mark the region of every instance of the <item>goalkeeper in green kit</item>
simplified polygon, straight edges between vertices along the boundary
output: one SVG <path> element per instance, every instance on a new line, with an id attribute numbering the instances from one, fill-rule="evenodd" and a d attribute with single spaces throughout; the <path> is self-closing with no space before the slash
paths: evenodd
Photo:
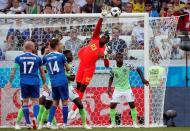
<path id="1" fill-rule="evenodd" d="M 135 100 L 129 81 L 129 76 L 130 70 L 135 71 L 137 71 L 141 78 L 143 83 L 144 84 L 148 85 L 149 83 L 144 77 L 142 72 L 140 69 L 133 66 L 129 64 L 125 64 L 124 61 L 123 54 L 121 53 L 117 53 L 115 57 L 116 63 L 116 65 L 111 68 L 109 81 L 108 88 L 108 93 L 110 97 L 112 94 L 112 99 L 110 105 L 110 112 L 109 112 L 111 120 L 111 125 L 107 128 L 114 128 L 115 126 L 115 121 L 116 109 L 115 109 L 117 105 L 120 101 L 120 98 L 124 98 L 128 103 L 130 107 L 131 111 L 131 115 L 133 123 L 134 128 L 138 128 L 137 123 L 137 115 L 138 113 L 136 109 L 134 101 L 136 101 Z M 111 88 L 113 82 L 115 88 L 113 94 Z"/>

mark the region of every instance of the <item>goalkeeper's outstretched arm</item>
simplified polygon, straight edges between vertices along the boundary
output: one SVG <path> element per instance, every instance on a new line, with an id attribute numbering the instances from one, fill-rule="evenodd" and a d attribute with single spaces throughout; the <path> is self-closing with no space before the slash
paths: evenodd
<path id="1" fill-rule="evenodd" d="M 136 70 L 141 78 L 141 79 L 143 83 L 143 84 L 148 85 L 149 83 L 144 77 L 144 76 L 140 68 L 137 68 Z"/>
<path id="2" fill-rule="evenodd" d="M 99 38 L 100 33 L 102 25 L 103 19 L 109 12 L 107 11 L 109 10 L 104 9 L 104 11 L 103 9 L 99 18 L 94 31 L 92 37 L 92 39 Z"/>

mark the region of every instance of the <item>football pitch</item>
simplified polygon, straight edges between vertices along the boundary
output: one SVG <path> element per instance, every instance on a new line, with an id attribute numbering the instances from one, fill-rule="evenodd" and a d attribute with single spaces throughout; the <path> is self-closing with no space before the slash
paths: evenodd
<path id="1" fill-rule="evenodd" d="M 137 128 L 139 129 L 133 128 L 114 128 L 110 129 L 104 128 L 93 128 L 92 131 L 190 131 L 190 127 L 168 127 L 166 128 Z M 60 130 L 61 131 L 61 130 L 70 131 L 84 131 L 87 129 L 79 128 L 69 128 L 65 129 L 58 129 L 58 131 Z M 0 128 L 0 131 L 15 131 L 15 129 L 11 128 Z M 38 130 L 41 131 L 50 131 L 50 129 L 41 129 L 43 130 Z M 26 131 L 29 129 L 20 129 L 24 131 L 26 130 Z"/>

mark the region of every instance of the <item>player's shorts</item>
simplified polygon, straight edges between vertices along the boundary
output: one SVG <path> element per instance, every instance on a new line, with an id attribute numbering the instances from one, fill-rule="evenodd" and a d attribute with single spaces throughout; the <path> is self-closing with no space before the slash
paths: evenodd
<path id="1" fill-rule="evenodd" d="M 130 89 L 126 91 L 120 91 L 114 90 L 112 97 L 111 103 L 120 103 L 121 101 L 134 102 L 135 98 L 131 89 Z"/>
<path id="2" fill-rule="evenodd" d="M 68 83 L 67 83 L 64 85 L 56 87 L 52 87 L 52 96 L 53 100 L 61 100 L 59 99 L 63 100 L 67 100 L 69 98 Z"/>
<path id="3" fill-rule="evenodd" d="M 39 98 L 40 94 L 40 86 L 38 85 L 34 85 L 20 84 L 21 88 L 21 96 L 23 99 L 28 98 Z"/>
<path id="4" fill-rule="evenodd" d="M 94 66 L 90 67 L 86 67 L 82 65 L 81 67 L 81 64 L 79 64 L 78 70 L 76 74 L 76 81 L 81 83 L 85 85 L 88 85 L 90 82 L 92 78 L 95 71 L 95 67 Z"/>
<path id="5" fill-rule="evenodd" d="M 43 91 L 42 94 L 42 96 L 45 96 L 45 99 L 48 100 L 53 100 L 52 96 L 52 92 L 50 91 L 51 92 Z"/>
<path id="6" fill-rule="evenodd" d="M 79 97 L 79 96 L 76 91 L 71 84 L 70 86 L 69 84 L 69 97 L 71 101 L 72 101 Z"/>

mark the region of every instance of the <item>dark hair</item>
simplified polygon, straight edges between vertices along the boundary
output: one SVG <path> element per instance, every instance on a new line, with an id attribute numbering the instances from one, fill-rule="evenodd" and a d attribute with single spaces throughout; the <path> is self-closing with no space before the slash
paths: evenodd
<path id="1" fill-rule="evenodd" d="M 63 53 L 65 55 L 72 52 L 70 51 L 72 50 L 64 50 Z"/>
<path id="2" fill-rule="evenodd" d="M 48 46 L 43 46 L 41 49 L 41 55 L 44 55 L 45 51 L 45 50 L 47 47 Z"/>
<path id="3" fill-rule="evenodd" d="M 52 39 L 50 42 L 50 47 L 53 49 L 57 48 L 56 47 L 59 43 L 59 39 L 55 38 L 57 39 Z"/>
<path id="4" fill-rule="evenodd" d="M 46 4 L 44 8 L 49 7 L 52 9 L 52 5 L 50 4 Z"/>

